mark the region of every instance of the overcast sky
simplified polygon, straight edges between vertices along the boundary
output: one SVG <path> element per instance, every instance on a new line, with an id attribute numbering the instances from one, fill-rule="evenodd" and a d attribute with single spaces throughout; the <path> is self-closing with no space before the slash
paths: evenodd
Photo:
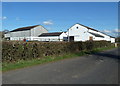
<path id="1" fill-rule="evenodd" d="M 3 27 L 1 28 L 11 30 L 21 27 L 35 25 L 39 24 L 42 25 L 51 32 L 65 31 L 69 28 L 76 23 L 79 23 L 106 33 L 113 36 L 116 36 L 116 33 L 120 31 L 118 31 L 118 3 L 116 2 L 3 2 L 2 5 L 2 16 L 0 19 L 3 20 Z"/>

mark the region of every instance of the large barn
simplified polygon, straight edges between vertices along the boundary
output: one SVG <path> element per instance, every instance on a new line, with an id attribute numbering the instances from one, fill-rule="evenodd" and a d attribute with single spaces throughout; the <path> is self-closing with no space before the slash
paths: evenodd
<path id="1" fill-rule="evenodd" d="M 48 33 L 47 28 L 46 30 L 43 26 L 39 25 L 36 25 L 32 26 L 24 27 L 13 30 L 8 33 L 5 34 L 5 38 L 11 40 L 21 40 L 25 39 L 30 40 L 34 40 L 35 37 L 37 37 L 43 33 Z"/>
<path id="2" fill-rule="evenodd" d="M 115 42 L 115 38 L 104 33 L 89 27 L 78 23 L 74 25 L 68 29 L 67 33 L 68 37 L 68 41 L 86 41 L 91 40 L 98 41 L 103 40 L 107 41 L 111 41 L 111 43 L 114 43 Z"/>

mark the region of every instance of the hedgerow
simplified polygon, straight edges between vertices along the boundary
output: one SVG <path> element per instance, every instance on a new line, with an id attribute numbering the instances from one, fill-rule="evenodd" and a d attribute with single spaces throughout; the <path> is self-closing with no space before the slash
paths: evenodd
<path id="1" fill-rule="evenodd" d="M 22 60 L 24 60 L 36 58 L 43 58 L 47 56 L 52 56 L 56 55 L 56 56 L 64 54 L 71 53 L 80 52 L 85 50 L 89 51 L 95 48 L 98 48 L 110 46 L 114 45 L 109 42 L 105 41 L 94 41 L 78 42 L 30 42 L 14 41 L 4 41 L 2 44 L 2 61 L 8 62 L 12 62 Z"/>

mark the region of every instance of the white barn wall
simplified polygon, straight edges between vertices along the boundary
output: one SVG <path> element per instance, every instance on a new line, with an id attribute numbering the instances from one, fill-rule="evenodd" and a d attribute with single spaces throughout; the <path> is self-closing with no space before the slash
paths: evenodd
<path id="1" fill-rule="evenodd" d="M 115 43 L 115 38 L 111 38 L 111 43 Z"/>
<path id="2" fill-rule="evenodd" d="M 98 32 L 99 34 L 104 36 L 104 40 L 108 41 L 112 41 L 110 39 L 111 37 L 107 35 L 100 32 Z"/>
<path id="3" fill-rule="evenodd" d="M 97 40 L 95 36 L 89 33 L 88 34 L 88 39 L 86 40 L 89 40 L 89 37 L 93 37 L 93 40 Z"/>
<path id="4" fill-rule="evenodd" d="M 89 37 L 92 36 L 93 38 L 93 40 L 97 41 L 104 40 L 109 41 L 116 42 L 114 41 L 115 39 L 116 38 L 111 38 L 111 37 L 98 31 L 92 30 L 85 27 L 79 24 L 76 24 L 73 26 L 69 29 L 68 28 L 67 35 L 70 36 L 74 36 L 74 41 L 85 41 L 89 40 Z M 105 37 L 96 37 L 88 32 L 91 32 L 102 35 L 103 36 Z M 77 26 L 78 28 L 79 29 L 76 28 Z"/>
<path id="5" fill-rule="evenodd" d="M 22 40 L 26 38 L 27 37 L 10 37 L 10 40 Z"/>
<path id="6" fill-rule="evenodd" d="M 24 30 L 26 31 L 22 31 L 10 32 L 10 40 L 22 40 L 27 37 L 30 37 L 30 30 Z"/>
<path id="7" fill-rule="evenodd" d="M 101 37 L 96 37 L 93 35 L 89 33 L 88 39 L 89 41 L 89 37 L 92 36 L 94 41 L 98 41 L 103 40 L 105 39 Z"/>
<path id="8" fill-rule="evenodd" d="M 21 40 L 25 39 L 32 40 L 31 36 L 32 37 L 39 37 L 37 36 L 43 33 L 47 33 L 48 32 L 45 28 L 41 26 L 38 26 L 29 30 L 25 30 L 21 31 L 10 32 L 6 34 L 5 33 L 5 37 L 10 37 L 10 40 Z"/>
<path id="9" fill-rule="evenodd" d="M 64 37 L 67 37 L 67 34 L 63 32 L 59 37 L 61 42 L 62 41 L 65 40 Z"/>
<path id="10" fill-rule="evenodd" d="M 87 28 L 84 27 L 79 25 L 80 24 L 76 24 L 70 28 L 67 33 L 69 37 L 70 36 L 74 36 L 74 41 L 84 41 L 88 40 L 88 35 L 87 30 L 88 32 Z M 78 30 L 77 28 L 78 26 Z"/>
<path id="11" fill-rule="evenodd" d="M 13 37 L 29 37 L 30 35 L 30 30 L 24 30 L 26 31 L 22 31 L 10 32 L 10 36 Z"/>
<path id="12" fill-rule="evenodd" d="M 42 26 L 38 26 L 32 29 L 31 30 L 31 37 L 37 37 L 43 33 L 48 33 L 48 31 L 44 28 Z"/>
<path id="13" fill-rule="evenodd" d="M 32 40 L 45 41 L 59 41 L 59 36 L 47 36 L 49 37 L 45 36 L 47 37 L 32 37 L 31 36 Z"/>
<path id="14" fill-rule="evenodd" d="M 63 32 L 60 36 L 50 36 L 38 37 L 32 37 L 32 40 L 45 41 L 63 41 L 65 36 L 66 38 L 67 36 L 67 34 Z"/>
<path id="15" fill-rule="evenodd" d="M 100 37 L 96 37 L 92 40 L 97 40 L 95 41 L 99 40 L 103 40 L 110 41 L 110 37 L 100 32 L 89 29 L 89 32 L 91 32 L 102 35 L 103 37 L 104 35 L 104 38 Z"/>
<path id="16" fill-rule="evenodd" d="M 10 37 L 10 32 L 3 35 L 6 37 Z"/>
<path id="17" fill-rule="evenodd" d="M 105 40 L 105 38 L 101 37 L 95 37 L 93 34 L 92 37 L 93 35 L 93 40 L 97 41 L 101 40 Z M 89 29 L 88 33 L 89 31 L 90 32 L 102 35 L 103 37 L 104 35 L 99 32 Z M 89 34 L 90 34 L 91 33 L 89 33 Z"/>

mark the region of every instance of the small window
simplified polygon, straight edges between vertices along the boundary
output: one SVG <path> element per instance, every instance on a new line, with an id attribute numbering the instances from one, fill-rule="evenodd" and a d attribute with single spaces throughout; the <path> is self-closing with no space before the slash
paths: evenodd
<path id="1" fill-rule="evenodd" d="M 76 27 L 77 29 L 79 28 L 77 27 Z"/>

